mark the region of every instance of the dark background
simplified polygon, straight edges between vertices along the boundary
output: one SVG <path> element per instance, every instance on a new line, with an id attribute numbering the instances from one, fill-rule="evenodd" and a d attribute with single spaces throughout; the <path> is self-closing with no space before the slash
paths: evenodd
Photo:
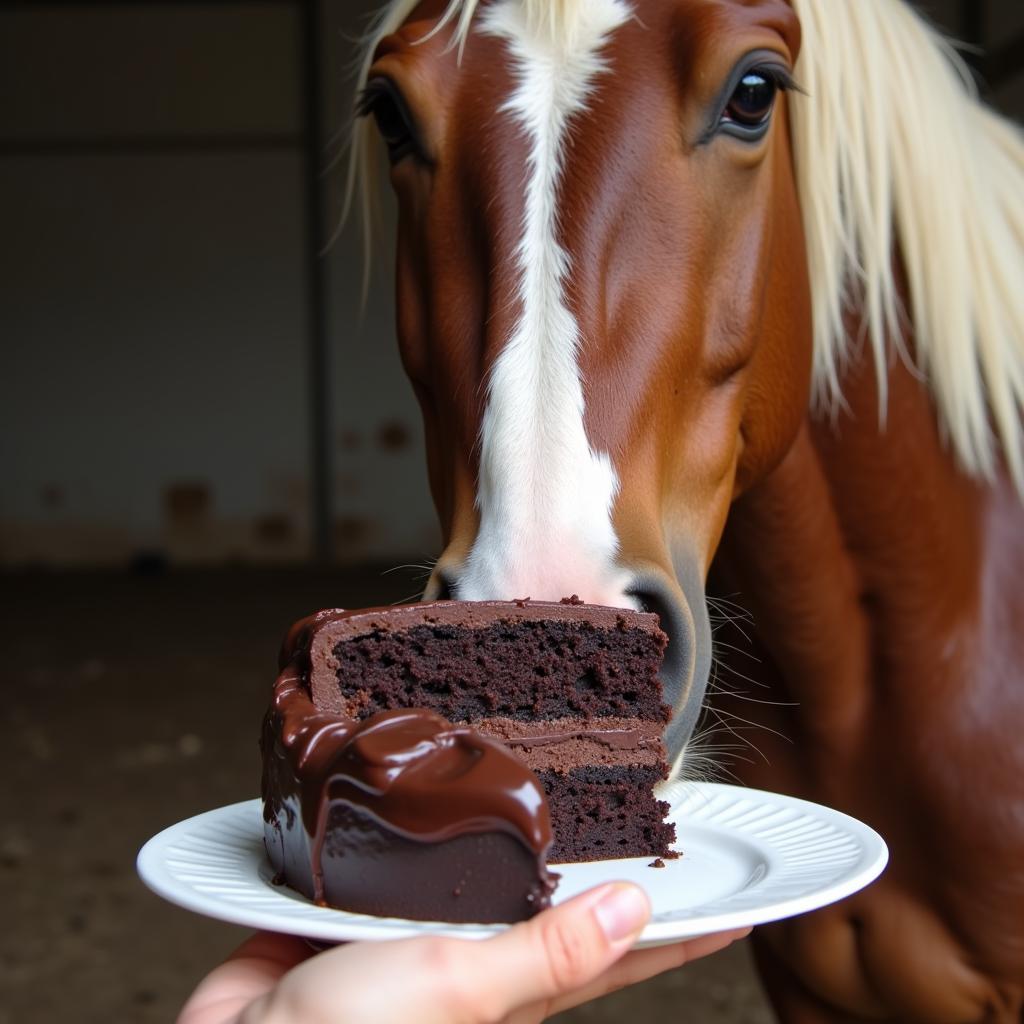
<path id="1" fill-rule="evenodd" d="M 0 822 L 0 874 L 7 916 L 0 938 L 0 1021 L 169 1021 L 199 976 L 242 938 L 242 930 L 192 916 L 151 897 L 134 878 L 137 846 L 163 826 L 204 809 L 258 795 L 257 737 L 280 636 L 290 621 L 316 608 L 393 602 L 413 595 L 440 542 L 426 487 L 418 413 L 399 366 L 393 335 L 388 237 L 362 314 L 359 235 L 347 228 L 319 258 L 339 223 L 342 172 L 329 161 L 342 151 L 356 43 L 376 5 L 368 0 L 233 2 L 0 2 L 0 452 L 0 627 L 6 812 Z M 636 1018 L 757 1024 L 769 1018 L 741 947 L 566 1017 L 576 1022 Z M 980 47 L 972 56 L 994 103 L 1019 118 L 1024 110 L 1024 7 L 1016 0 L 938 0 L 923 6 L 954 35 Z"/>

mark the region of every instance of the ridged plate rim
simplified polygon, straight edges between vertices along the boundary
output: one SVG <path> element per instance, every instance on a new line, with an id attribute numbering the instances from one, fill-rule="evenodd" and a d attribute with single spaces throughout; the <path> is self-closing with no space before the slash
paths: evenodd
<path id="1" fill-rule="evenodd" d="M 739 844 L 761 863 L 742 887 L 725 896 L 688 906 L 652 892 L 654 912 L 637 945 L 651 946 L 724 930 L 762 924 L 819 909 L 851 895 L 873 882 L 885 868 L 889 851 L 880 835 L 858 819 L 826 806 L 786 795 L 718 783 L 675 783 L 659 794 L 671 804 L 669 820 L 676 822 L 684 857 L 668 865 L 673 871 L 686 870 L 686 840 L 709 849 Z M 136 861 L 141 880 L 156 894 L 185 909 L 230 923 L 330 942 L 399 939 L 428 933 L 466 938 L 487 938 L 505 925 L 466 925 L 371 917 L 317 906 L 287 888 L 273 885 L 263 847 L 262 805 L 259 799 L 232 804 L 185 819 L 158 833 L 143 846 Z M 563 875 L 562 892 L 575 872 L 586 870 L 588 882 L 629 877 L 644 883 L 636 868 L 651 858 L 557 866 Z"/>

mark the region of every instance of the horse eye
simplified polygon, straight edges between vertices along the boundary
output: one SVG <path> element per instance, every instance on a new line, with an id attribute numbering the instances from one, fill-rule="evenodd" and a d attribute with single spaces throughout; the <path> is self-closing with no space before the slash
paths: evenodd
<path id="1" fill-rule="evenodd" d="M 748 129 L 756 129 L 766 127 L 773 108 L 778 86 L 771 77 L 755 69 L 745 74 L 731 96 L 726 108 L 723 120 Z"/>
<path id="2" fill-rule="evenodd" d="M 358 112 L 360 116 L 372 116 L 380 133 L 386 144 L 390 162 L 396 163 L 407 155 L 417 150 L 417 143 L 404 104 L 395 95 L 390 85 L 373 83 L 364 92 L 359 101 Z"/>

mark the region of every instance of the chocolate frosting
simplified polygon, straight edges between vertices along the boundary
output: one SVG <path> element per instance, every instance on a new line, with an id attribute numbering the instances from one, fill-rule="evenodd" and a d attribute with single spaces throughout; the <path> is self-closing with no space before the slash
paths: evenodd
<path id="1" fill-rule="evenodd" d="M 535 601 L 528 598 L 515 601 L 481 601 L 465 602 L 449 600 L 351 610 L 337 609 L 322 611 L 296 624 L 290 637 L 298 631 L 311 626 L 318 630 L 330 623 L 342 627 L 332 631 L 336 641 L 376 630 L 402 630 L 418 624 L 447 624 L 478 628 L 505 621 L 527 621 L 541 619 L 590 623 L 601 629 L 640 628 L 653 632 L 659 631 L 659 618 L 656 614 L 621 608 L 584 604 L 567 599 L 560 602 Z"/>
<path id="2" fill-rule="evenodd" d="M 340 803 L 353 807 L 403 838 L 432 844 L 464 835 L 499 831 L 512 836 L 536 857 L 539 884 L 535 896 L 539 906 L 547 905 L 555 882 L 543 863 L 552 838 L 549 814 L 542 787 L 533 773 L 505 747 L 467 727 L 455 727 L 429 710 L 415 709 L 382 712 L 360 722 L 316 708 L 309 692 L 310 645 L 318 628 L 346 613 L 322 612 L 293 626 L 282 652 L 283 669 L 275 685 L 273 701 L 264 726 L 264 818 L 270 825 L 287 819 L 289 810 L 297 801 L 304 829 L 310 838 L 314 899 L 323 902 L 321 858 L 330 808 Z"/>
<path id="3" fill-rule="evenodd" d="M 571 731 L 521 735 L 507 739 L 506 743 L 511 746 L 519 746 L 529 749 L 537 747 L 562 744 L 575 739 L 588 739 L 614 750 L 636 750 L 646 743 L 653 744 L 657 740 L 650 740 L 643 736 L 639 730 L 631 729 L 601 729 L 581 728 Z"/>
<path id="4" fill-rule="evenodd" d="M 544 852 L 552 838 L 543 792 L 534 776 L 498 744 L 467 728 L 454 728 L 437 714 L 419 708 L 380 712 L 364 721 L 355 723 L 336 746 L 328 772 L 325 799 L 353 804 L 406 838 L 437 842 L 467 832 L 502 830 L 510 832 L 537 854 Z"/>

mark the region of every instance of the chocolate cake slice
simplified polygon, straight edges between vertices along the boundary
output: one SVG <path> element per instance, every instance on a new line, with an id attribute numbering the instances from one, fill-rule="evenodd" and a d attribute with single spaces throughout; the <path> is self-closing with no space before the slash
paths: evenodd
<path id="1" fill-rule="evenodd" d="M 320 902 L 366 913 L 454 921 L 513 921 L 529 916 L 548 904 L 553 881 L 543 864 L 638 856 L 673 857 L 674 826 L 663 821 L 669 806 L 655 798 L 652 788 L 668 774 L 662 735 L 670 716 L 658 675 L 667 641 L 655 615 L 578 604 L 523 602 L 441 602 L 381 609 L 322 612 L 293 626 L 282 655 L 283 668 L 264 727 L 264 811 L 268 856 L 282 880 Z"/>
<path id="2" fill-rule="evenodd" d="M 357 719 L 394 708 L 427 707 L 454 723 L 463 723 L 506 744 L 538 775 L 548 798 L 554 833 L 549 859 L 554 862 L 669 854 L 675 827 L 663 821 L 669 807 L 653 798 L 653 786 L 668 775 L 662 734 L 672 712 L 664 702 L 658 674 L 667 642 L 655 615 L 578 603 L 513 602 L 444 602 L 323 615 L 311 641 L 311 695 L 317 708 Z"/>

